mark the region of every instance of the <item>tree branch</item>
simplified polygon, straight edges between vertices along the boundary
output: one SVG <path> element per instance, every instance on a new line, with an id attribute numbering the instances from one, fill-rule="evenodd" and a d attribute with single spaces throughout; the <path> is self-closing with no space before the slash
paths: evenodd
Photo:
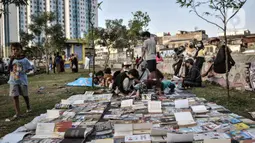
<path id="1" fill-rule="evenodd" d="M 228 21 L 231 20 L 239 11 L 247 1 L 248 0 L 245 0 L 236 11 L 230 18 L 229 16 L 229 18 L 226 22 L 226 23 L 230 22 Z"/>
<path id="2" fill-rule="evenodd" d="M 195 7 L 193 7 L 193 9 L 196 15 L 207 22 L 211 24 L 216 26 L 222 30 L 224 30 L 222 27 L 215 23 L 208 20 L 202 16 L 198 13 Z"/>

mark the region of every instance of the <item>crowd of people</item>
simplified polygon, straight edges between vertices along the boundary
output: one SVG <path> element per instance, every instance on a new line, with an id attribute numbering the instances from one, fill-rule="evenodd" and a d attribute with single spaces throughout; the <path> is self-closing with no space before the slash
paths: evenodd
<path id="1" fill-rule="evenodd" d="M 99 71 L 94 79 L 95 83 L 104 86 L 111 88 L 115 94 L 129 95 L 135 93 L 145 86 L 148 89 L 154 89 L 158 95 L 174 92 L 175 87 L 177 86 L 181 89 L 185 89 L 193 87 L 202 87 L 202 78 L 207 77 L 209 78 L 214 76 L 214 73 L 226 73 L 225 54 L 225 47 L 220 41 L 220 39 L 212 39 L 210 42 L 218 47 L 218 54 L 214 57 L 207 61 L 205 60 L 206 50 L 202 41 L 193 41 L 175 49 L 174 48 L 175 53 L 173 66 L 174 72 L 174 76 L 172 80 L 167 80 L 161 72 L 161 71 L 157 69 L 157 64 L 163 61 L 163 58 L 161 57 L 159 52 L 156 52 L 156 42 L 155 38 L 151 36 L 150 32 L 144 32 L 142 36 L 144 39 L 141 58 L 137 56 L 136 61 L 136 65 L 134 69 L 131 68 L 131 64 L 123 63 L 121 69 L 112 74 L 110 67 L 104 70 L 106 71 Z M 229 48 L 228 50 L 229 63 L 228 68 L 228 72 L 235 63 L 230 54 L 231 52 Z M 209 68 L 202 74 L 202 68 L 205 62 L 208 62 Z"/>

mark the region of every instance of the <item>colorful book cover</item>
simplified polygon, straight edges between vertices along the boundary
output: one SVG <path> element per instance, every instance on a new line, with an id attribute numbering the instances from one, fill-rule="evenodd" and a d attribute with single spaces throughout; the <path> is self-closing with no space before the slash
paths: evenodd
<path id="1" fill-rule="evenodd" d="M 237 123 L 239 124 L 235 124 L 234 127 L 238 130 L 250 129 L 249 128 L 249 126 L 243 123 Z"/>
<path id="2" fill-rule="evenodd" d="M 244 131 L 234 131 L 230 132 L 230 135 L 233 139 L 238 140 L 248 140 L 252 139 L 252 136 L 248 133 Z"/>
<path id="3" fill-rule="evenodd" d="M 55 132 L 65 132 L 67 129 L 72 128 L 72 122 L 71 121 L 67 121 L 65 122 L 60 122 L 55 124 Z"/>

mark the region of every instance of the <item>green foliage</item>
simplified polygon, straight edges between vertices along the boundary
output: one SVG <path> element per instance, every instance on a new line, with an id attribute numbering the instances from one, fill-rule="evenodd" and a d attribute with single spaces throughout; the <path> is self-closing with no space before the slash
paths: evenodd
<path id="1" fill-rule="evenodd" d="M 148 30 L 147 28 L 149 24 L 149 23 L 151 20 L 148 14 L 146 13 L 148 12 L 143 13 L 142 11 L 138 11 L 134 13 L 132 13 L 133 17 L 133 19 L 129 21 L 128 26 L 129 28 L 127 32 L 127 36 L 129 43 L 130 46 L 135 46 L 133 47 L 137 46 L 138 43 L 140 39 L 140 34 L 142 31 L 146 31 Z"/>
<path id="2" fill-rule="evenodd" d="M 30 42 L 36 37 L 32 34 L 30 34 L 26 32 L 22 31 L 20 33 L 20 42 L 23 47 L 29 47 L 29 42 Z"/>
<path id="3" fill-rule="evenodd" d="M 61 25 L 59 24 L 55 24 L 51 26 L 49 24 L 57 20 L 54 14 L 55 13 L 49 12 L 51 13 L 45 12 L 38 15 L 36 14 L 31 16 L 32 24 L 29 25 L 29 28 L 35 36 L 40 37 L 43 35 L 42 42 L 42 44 L 39 38 L 38 41 L 38 47 L 42 47 L 45 54 L 46 53 L 52 53 L 56 51 L 61 51 L 64 47 L 66 39 Z"/>

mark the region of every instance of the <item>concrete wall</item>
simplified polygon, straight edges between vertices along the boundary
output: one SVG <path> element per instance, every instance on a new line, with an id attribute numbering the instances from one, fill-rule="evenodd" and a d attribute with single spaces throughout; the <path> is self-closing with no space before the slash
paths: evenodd
<path id="1" fill-rule="evenodd" d="M 250 55 L 238 54 L 234 54 L 236 55 L 232 55 L 233 59 L 235 60 L 236 64 L 231 70 L 229 74 L 229 76 L 230 86 L 234 88 L 241 89 L 246 89 L 249 87 L 249 83 L 246 82 L 246 72 L 247 72 L 245 63 L 254 62 L 255 60 L 255 55 Z M 164 73 L 171 74 L 173 74 L 173 70 L 172 65 L 174 62 L 174 60 L 170 58 L 166 58 L 165 57 L 164 62 L 160 63 L 157 68 Z M 209 79 L 218 83 L 223 86 L 226 86 L 225 78 L 225 74 L 216 74 L 214 79 Z M 202 68 L 202 73 L 208 68 L 207 63 L 205 63 L 203 69 Z"/>

